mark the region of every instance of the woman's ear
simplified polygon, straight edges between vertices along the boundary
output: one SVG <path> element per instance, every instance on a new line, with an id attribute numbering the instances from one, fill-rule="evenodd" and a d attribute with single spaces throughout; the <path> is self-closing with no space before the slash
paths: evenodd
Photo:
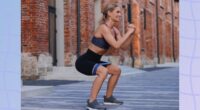
<path id="1" fill-rule="evenodd" d="M 107 14 L 110 18 L 112 12 L 110 10 L 109 12 L 108 10 Z"/>

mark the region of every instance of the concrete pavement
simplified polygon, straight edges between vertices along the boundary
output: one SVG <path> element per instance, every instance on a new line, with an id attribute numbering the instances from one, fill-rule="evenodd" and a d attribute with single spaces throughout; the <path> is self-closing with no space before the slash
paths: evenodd
<path id="1" fill-rule="evenodd" d="M 118 84 L 114 94 L 116 97 L 124 101 L 124 104 L 120 106 L 108 106 L 108 110 L 178 110 L 179 104 L 178 102 L 179 98 L 179 86 L 178 67 L 174 66 L 169 68 L 143 72 L 132 74 L 128 74 L 121 77 Z M 34 95 L 27 97 L 22 95 L 22 110 L 85 110 L 86 100 L 88 98 L 90 89 L 92 82 L 90 81 L 81 82 L 56 86 L 53 86 L 49 92 L 45 94 L 39 95 Z M 103 85 L 98 98 L 99 102 L 103 102 L 103 96 L 105 92 L 106 88 L 106 81 Z"/>

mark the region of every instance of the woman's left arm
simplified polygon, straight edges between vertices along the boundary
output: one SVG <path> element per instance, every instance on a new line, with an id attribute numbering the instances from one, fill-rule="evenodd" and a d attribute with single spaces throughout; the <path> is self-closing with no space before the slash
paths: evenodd
<path id="1" fill-rule="evenodd" d="M 116 27 L 112 28 L 114 29 L 114 32 L 116 36 L 117 41 L 118 40 L 122 37 L 119 31 Z"/>
<path id="2" fill-rule="evenodd" d="M 130 45 L 132 41 L 134 34 L 132 34 L 131 37 L 130 37 L 122 44 L 121 49 L 126 50 Z M 115 26 L 114 28 L 114 32 L 115 30 L 117 40 L 121 38 L 122 37 L 119 31 Z M 134 25 L 133 28 L 135 28 Z"/>
<path id="3" fill-rule="evenodd" d="M 121 49 L 125 50 L 130 47 L 131 42 L 133 41 L 133 37 L 134 35 L 132 33 L 131 37 L 130 37 L 122 44 Z"/>

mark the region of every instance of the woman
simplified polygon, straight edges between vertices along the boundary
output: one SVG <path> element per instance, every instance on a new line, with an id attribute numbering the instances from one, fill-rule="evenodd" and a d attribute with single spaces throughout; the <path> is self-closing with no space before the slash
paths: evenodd
<path id="1" fill-rule="evenodd" d="M 115 26 L 114 28 L 114 24 L 119 22 L 120 21 L 121 13 L 121 7 L 117 4 L 108 4 L 103 11 L 103 16 L 102 21 L 99 26 L 94 33 L 91 43 L 88 48 L 87 52 L 78 58 L 75 65 L 77 70 L 82 73 L 86 75 L 95 75 L 97 76 L 95 80 L 93 82 L 89 99 L 87 101 L 87 107 L 89 110 L 100 109 L 106 109 L 105 106 L 99 104 L 96 99 L 99 92 L 103 83 L 109 73 L 111 75 L 108 81 L 107 89 L 106 93 L 104 97 L 104 104 L 123 104 L 123 102 L 118 100 L 113 96 L 113 92 L 121 73 L 119 66 L 115 65 L 112 64 L 108 62 L 100 61 L 101 58 L 103 54 L 105 54 L 109 47 L 114 47 L 112 48 L 119 49 L 123 45 L 126 43 L 130 44 L 130 36 L 135 30 L 135 28 L 133 24 L 129 24 L 127 28 L 127 32 L 122 36 L 121 36 L 119 31 Z"/>

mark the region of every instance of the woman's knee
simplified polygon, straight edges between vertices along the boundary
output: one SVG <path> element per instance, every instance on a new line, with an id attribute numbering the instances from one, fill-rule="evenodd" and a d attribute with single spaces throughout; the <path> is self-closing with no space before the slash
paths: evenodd
<path id="1" fill-rule="evenodd" d="M 121 68 L 120 67 L 116 65 L 113 65 L 109 67 L 109 73 L 115 75 L 120 75 L 121 73 Z"/>
<path id="2" fill-rule="evenodd" d="M 117 66 L 115 69 L 115 73 L 118 75 L 121 75 L 121 68 Z"/>
<path id="3" fill-rule="evenodd" d="M 97 75 L 101 78 L 105 80 L 107 77 L 108 73 L 108 69 L 104 67 L 100 66 L 97 70 Z"/>

